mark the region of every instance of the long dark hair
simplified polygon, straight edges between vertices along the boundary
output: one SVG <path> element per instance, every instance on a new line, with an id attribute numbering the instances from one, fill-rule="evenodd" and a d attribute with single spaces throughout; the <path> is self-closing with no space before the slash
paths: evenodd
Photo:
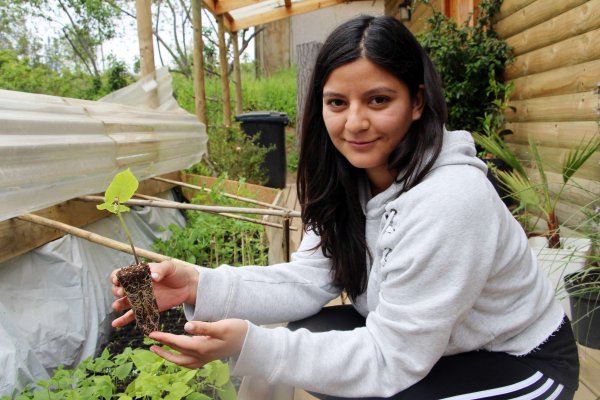
<path id="1" fill-rule="evenodd" d="M 446 118 L 446 107 L 442 92 L 440 79 L 430 59 L 414 37 L 400 22 L 391 17 L 359 16 L 337 27 L 329 36 L 319 52 L 306 98 L 300 141 L 300 151 L 297 182 L 298 195 L 302 208 L 302 217 L 305 227 L 320 235 L 320 245 L 325 255 L 331 258 L 334 284 L 345 290 L 352 299 L 365 291 L 367 283 L 367 258 L 368 252 L 365 235 L 365 217 L 360 203 L 357 182 L 365 172 L 353 166 L 339 153 L 330 140 L 322 116 L 323 87 L 331 72 L 337 68 L 363 57 L 381 67 L 406 84 L 413 99 L 424 85 L 425 105 L 421 118 L 413 123 L 405 137 L 389 157 L 388 164 L 390 169 L 401 171 L 397 181 L 403 184 L 403 191 L 407 191 L 421 181 L 431 168 L 441 149 L 443 129 Z"/>

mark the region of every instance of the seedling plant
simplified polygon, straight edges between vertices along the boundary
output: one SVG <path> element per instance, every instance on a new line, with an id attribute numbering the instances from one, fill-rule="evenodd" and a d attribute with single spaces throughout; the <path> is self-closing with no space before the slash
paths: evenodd
<path id="1" fill-rule="evenodd" d="M 146 336 L 151 332 L 159 329 L 160 314 L 153 291 L 149 265 L 140 261 L 136 253 L 130 233 L 121 213 L 130 211 L 130 208 L 123 204 L 132 198 L 140 184 L 131 171 L 127 169 L 115 175 L 105 193 L 104 202 L 96 207 L 100 210 L 105 210 L 117 215 L 120 221 L 135 258 L 135 263 L 121 269 L 117 274 L 117 278 L 124 289 L 135 315 L 136 323 Z"/>
<path id="2" fill-rule="evenodd" d="M 61 400 L 96 399 L 110 400 L 114 399 L 127 400 L 141 399 L 194 400 L 236 400 L 235 386 L 230 381 L 229 366 L 218 359 L 206 365 L 201 369 L 188 369 L 165 360 L 148 350 L 127 348 L 121 353 L 112 356 L 106 349 L 98 358 L 88 358 L 74 369 L 58 368 L 51 379 L 38 381 L 35 385 L 30 385 L 15 396 L 13 400 Z M 7 396 L 3 396 L 0 400 L 12 400 Z"/>

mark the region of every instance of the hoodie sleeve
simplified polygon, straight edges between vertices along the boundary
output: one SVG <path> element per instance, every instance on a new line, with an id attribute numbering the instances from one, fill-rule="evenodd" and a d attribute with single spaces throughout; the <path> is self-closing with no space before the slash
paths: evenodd
<path id="1" fill-rule="evenodd" d="M 395 212 L 393 220 L 381 234 L 371 274 L 378 274 L 371 278 L 380 280 L 380 291 L 374 294 L 378 306 L 367 315 L 366 326 L 350 331 L 311 333 L 302 329 L 292 332 L 283 328 L 268 329 L 251 324 L 241 353 L 235 363 L 233 375 L 259 375 L 273 383 L 278 382 L 325 394 L 347 397 L 389 397 L 409 387 L 427 375 L 433 366 L 448 349 L 453 329 L 464 320 L 484 288 L 496 253 L 498 233 L 507 217 L 493 202 L 491 188 L 484 184 L 485 176 L 475 168 L 449 167 L 444 173 L 435 174 L 391 204 Z M 470 347 L 482 344 L 468 341 Z"/>
<path id="2" fill-rule="evenodd" d="M 223 265 L 215 269 L 199 267 L 199 283 L 197 289 L 197 301 L 195 306 L 186 305 L 185 310 L 188 320 L 216 321 L 227 318 L 238 318 L 247 319 L 257 324 L 270 324 L 298 320 L 316 313 L 326 304 L 340 294 L 340 289 L 333 286 L 330 273 L 330 260 L 324 256 L 320 248 L 315 248 L 319 242 L 318 236 L 312 232 L 306 232 L 298 251 L 292 254 L 290 262 L 265 267 L 259 266 L 235 267 Z"/>

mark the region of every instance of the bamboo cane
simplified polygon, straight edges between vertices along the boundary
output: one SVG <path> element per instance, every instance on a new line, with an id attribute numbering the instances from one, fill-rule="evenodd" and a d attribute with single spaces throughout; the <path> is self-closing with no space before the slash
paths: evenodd
<path id="1" fill-rule="evenodd" d="M 240 220 L 248 222 L 255 223 L 276 228 L 282 229 L 286 228 L 282 225 L 271 222 L 242 216 L 240 216 L 228 213 L 214 213 L 220 215 L 227 217 Z M 162 199 L 157 197 L 140 194 L 135 195 L 139 197 L 147 200 L 160 201 L 166 202 L 172 204 L 180 204 L 180 203 L 173 201 Z M 297 231 L 297 227 L 290 227 L 291 230 Z"/>
<path id="2" fill-rule="evenodd" d="M 296 211 L 271 210 L 267 210 L 256 208 L 229 207 L 219 206 L 211 206 L 192 204 L 173 202 L 173 204 L 164 201 L 144 200 L 138 200 L 132 199 L 122 204 L 130 206 L 151 206 L 165 208 L 170 208 L 194 210 L 221 213 L 235 213 L 246 214 L 271 215 L 285 217 L 301 217 L 300 212 Z M 82 201 L 95 202 L 104 203 L 104 198 L 100 196 L 81 196 L 77 198 Z"/>
<path id="3" fill-rule="evenodd" d="M 15 218 L 51 228 L 56 229 L 106 247 L 133 255 L 133 252 L 129 244 L 126 244 L 85 230 L 57 221 L 33 214 L 24 214 Z M 168 260 L 172 261 L 175 265 L 196 267 L 195 265 L 182 260 L 177 259 L 143 249 L 135 247 L 135 252 L 139 255 L 155 262 L 159 262 Z"/>
<path id="4" fill-rule="evenodd" d="M 289 211 L 284 207 L 283 207 L 253 199 L 243 197 L 227 193 L 220 193 L 225 197 L 252 204 L 258 205 L 269 208 L 278 209 L 278 210 Z M 158 177 L 154 177 L 150 179 L 168 183 L 169 183 L 196 190 L 200 190 L 205 191 L 209 193 L 212 192 L 212 189 L 202 187 L 184 182 Z"/>

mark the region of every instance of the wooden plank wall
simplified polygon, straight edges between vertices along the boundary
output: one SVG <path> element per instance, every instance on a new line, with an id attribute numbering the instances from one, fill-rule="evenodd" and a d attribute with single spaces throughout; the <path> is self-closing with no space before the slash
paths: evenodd
<path id="1" fill-rule="evenodd" d="M 517 60 L 505 70 L 505 80 L 514 83 L 514 91 L 511 98 L 511 104 L 516 110 L 507 112 L 507 127 L 515 133 L 506 139 L 522 157 L 529 158 L 528 136 L 533 137 L 540 146 L 541 154 L 549 169 L 558 171 L 563 157 L 570 147 L 575 146 L 588 137 L 600 134 L 599 115 L 596 109 L 600 104 L 600 96 L 594 92 L 600 80 L 600 0 L 504 0 L 495 25 L 496 31 L 511 47 Z M 571 190 L 559 205 L 559 218 L 563 221 L 570 218 L 569 213 L 600 197 L 600 151 L 583 166 L 576 179 L 590 192 Z M 582 220 L 582 216 L 571 220 L 573 225 L 579 224 Z M 553 173 L 552 180 L 559 182 L 561 177 Z"/>

